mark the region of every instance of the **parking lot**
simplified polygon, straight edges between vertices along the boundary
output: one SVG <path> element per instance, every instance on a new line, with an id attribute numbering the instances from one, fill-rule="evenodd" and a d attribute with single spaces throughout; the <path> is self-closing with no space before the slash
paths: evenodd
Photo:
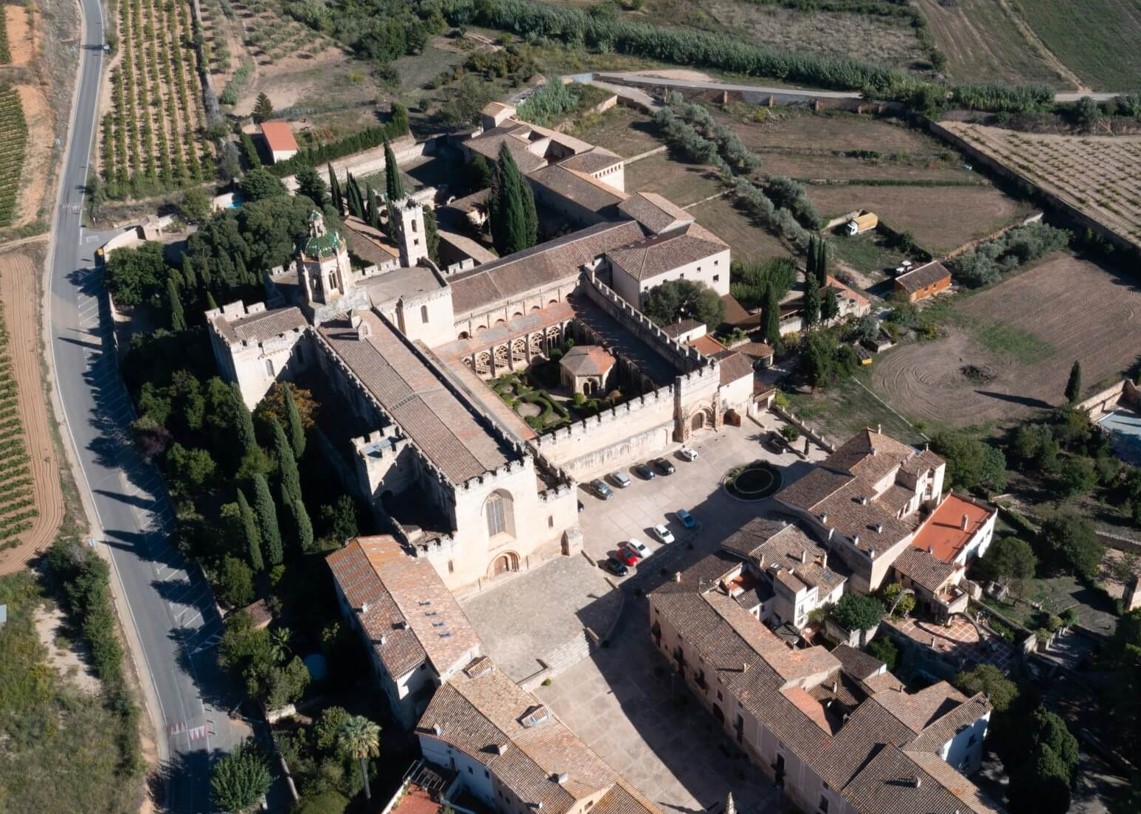
<path id="1" fill-rule="evenodd" d="M 677 544 L 701 540 L 715 544 L 771 505 L 771 501 L 745 502 L 730 496 L 721 486 L 722 479 L 733 468 L 761 458 L 781 467 L 786 484 L 802 475 L 811 466 L 798 455 L 788 451 L 778 454 L 761 441 L 768 429 L 748 420 L 740 427 L 725 426 L 716 432 L 702 436 L 690 447 L 698 453 L 697 461 L 684 461 L 674 450 L 664 456 L 677 470 L 671 475 L 657 475 L 651 480 L 643 480 L 631 468 L 623 469 L 632 482 L 625 488 L 618 488 L 610 478 L 606 480 L 614 496 L 602 500 L 586 485 L 580 486 L 580 500 L 585 508 L 580 515 L 585 551 L 595 563 L 601 563 L 624 541 L 632 538 L 645 543 L 653 553 L 663 546 L 652 534 L 653 527 L 661 523 L 674 535 Z M 696 530 L 687 530 L 675 515 L 678 509 L 688 510 L 699 524 Z M 821 460 L 825 454 L 820 448 L 811 447 L 809 461 Z M 766 413 L 761 421 L 774 429 L 778 425 Z"/>

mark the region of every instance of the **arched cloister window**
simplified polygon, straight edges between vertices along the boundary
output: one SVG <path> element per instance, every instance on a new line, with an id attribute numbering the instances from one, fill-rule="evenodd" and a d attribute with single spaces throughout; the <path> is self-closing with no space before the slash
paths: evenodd
<path id="1" fill-rule="evenodd" d="M 484 506 L 484 512 L 486 519 L 489 537 L 493 538 L 502 533 L 513 537 L 515 532 L 514 523 L 513 498 L 507 490 L 496 490 L 486 500 Z"/>

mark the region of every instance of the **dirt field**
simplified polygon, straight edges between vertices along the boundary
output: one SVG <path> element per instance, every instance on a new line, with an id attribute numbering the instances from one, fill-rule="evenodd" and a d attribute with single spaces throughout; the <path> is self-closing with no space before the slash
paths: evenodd
<path id="1" fill-rule="evenodd" d="M 874 367 L 875 391 L 896 409 L 910 418 L 962 427 L 1023 417 L 1032 409 L 1060 404 L 1072 362 L 1080 361 L 1086 385 L 1115 378 L 1137 361 L 1141 347 L 1141 289 L 1131 280 L 1068 254 L 1063 254 L 980 294 L 965 297 L 953 305 L 954 324 L 943 339 L 903 345 L 882 355 Z"/>
<path id="2" fill-rule="evenodd" d="M 7 35 L 11 60 L 9 64 L 16 67 L 28 65 L 34 55 L 35 48 L 29 23 L 28 11 L 26 7 L 17 5 L 5 5 L 2 10 L 5 15 Z"/>
<path id="3" fill-rule="evenodd" d="M 733 207 L 728 198 L 724 197 L 702 203 L 688 210 L 699 223 L 712 231 L 731 246 L 733 259 L 747 262 L 777 256 L 787 255 L 788 251 L 778 239 L 770 233 L 751 224 L 746 216 Z"/>
<path id="4" fill-rule="evenodd" d="M 52 112 L 41 87 L 19 84 L 15 89 L 19 95 L 28 129 L 28 138 L 20 191 L 18 215 L 13 225 L 19 227 L 30 223 L 38 219 L 47 217 L 47 199 L 55 193 L 47 182 L 52 166 Z"/>
<path id="5" fill-rule="evenodd" d="M 1141 249 L 1141 136 L 1069 136 L 1021 133 L 990 127 L 947 121 L 947 129 L 991 157 L 1127 238 Z"/>
<path id="6" fill-rule="evenodd" d="M 927 20 L 938 47 L 948 58 L 946 73 L 956 82 L 996 83 L 1042 82 L 1060 87 L 1074 87 L 1074 83 L 1052 66 L 1051 54 L 1035 42 L 1036 38 L 1020 29 L 1019 21 L 1006 3 L 992 0 L 958 0 L 954 5 L 944 5 L 936 0 L 917 0 L 917 5 Z"/>
<path id="7" fill-rule="evenodd" d="M 41 373 L 43 357 L 40 350 L 38 269 L 26 255 L 18 253 L 0 254 L 0 300 L 3 304 L 12 366 L 16 382 L 18 411 L 25 433 L 33 480 L 33 495 L 38 514 L 32 522 L 32 527 L 18 537 L 19 546 L 0 551 L 0 575 L 19 570 L 35 552 L 49 544 L 55 536 L 63 517 L 63 498 L 60 485 L 59 467 L 52 440 L 49 415 Z"/>
<path id="8" fill-rule="evenodd" d="M 1033 210 L 1029 205 L 1011 198 L 990 186 L 897 187 L 848 185 L 844 186 L 810 186 L 808 192 L 823 217 L 827 218 L 857 209 L 871 209 L 892 228 L 910 232 L 919 245 L 937 255 L 945 254 L 970 241 L 993 233 L 1006 225 L 1022 220 Z"/>

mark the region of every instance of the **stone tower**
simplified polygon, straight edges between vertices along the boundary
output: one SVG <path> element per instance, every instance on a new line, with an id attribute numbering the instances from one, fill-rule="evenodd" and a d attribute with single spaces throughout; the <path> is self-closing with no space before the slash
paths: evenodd
<path id="1" fill-rule="evenodd" d="M 313 304 L 330 304 L 345 296 L 351 289 L 353 284 L 347 246 L 343 236 L 334 231 L 327 231 L 323 215 L 315 209 L 310 216 L 310 235 L 300 252 L 297 262 L 299 277 L 304 287 L 306 302 Z"/>
<path id="2" fill-rule="evenodd" d="M 396 210 L 398 221 L 398 235 L 402 266 L 409 267 L 416 266 L 421 259 L 428 257 L 427 243 L 425 231 L 424 212 L 422 206 L 408 199 L 404 199 L 393 204 L 392 208 Z"/>

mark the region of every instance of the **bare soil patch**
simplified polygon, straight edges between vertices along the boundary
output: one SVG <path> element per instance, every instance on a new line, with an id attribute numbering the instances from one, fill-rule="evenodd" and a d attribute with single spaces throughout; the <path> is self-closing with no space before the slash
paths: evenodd
<path id="1" fill-rule="evenodd" d="M 20 570 L 40 550 L 50 543 L 55 536 L 63 517 L 63 498 L 60 484 L 59 463 L 54 449 L 46 400 L 39 327 L 40 301 L 37 277 L 39 270 L 26 255 L 19 253 L 0 254 L 0 300 L 3 304 L 5 324 L 9 335 L 9 351 L 17 389 L 18 411 L 25 436 L 33 481 L 33 496 L 38 513 L 29 529 L 18 536 L 19 546 L 0 551 L 0 575 Z"/>
<path id="2" fill-rule="evenodd" d="M 610 150 L 625 158 L 630 158 L 663 145 L 657 138 L 654 126 L 649 116 L 622 106 L 617 106 L 604 113 L 587 117 L 572 131 L 573 135 L 590 143 Z"/>
<path id="3" fill-rule="evenodd" d="M 20 98 L 28 130 L 28 137 L 21 183 L 18 215 L 12 225 L 22 226 L 46 215 L 45 200 L 53 191 L 48 181 L 52 169 L 53 135 L 53 112 L 42 89 L 38 86 L 20 85 L 15 88 Z"/>
<path id="4" fill-rule="evenodd" d="M 942 255 L 970 241 L 992 234 L 1003 227 L 1024 219 L 1032 210 L 1030 205 L 1016 200 L 989 186 L 878 186 L 839 185 L 809 187 L 808 194 L 825 218 L 858 209 L 867 209 L 875 212 L 893 229 L 909 231 L 919 245 L 937 255 Z"/>
<path id="5" fill-rule="evenodd" d="M 8 42 L 12 66 L 22 66 L 30 64 L 35 54 L 36 49 L 33 29 L 30 24 L 28 9 L 21 5 L 4 5 L 3 10 L 6 20 Z"/>
<path id="6" fill-rule="evenodd" d="M 1131 280 L 1071 254 L 1063 254 L 979 294 L 962 298 L 952 307 L 958 324 L 948 328 L 945 336 L 935 341 L 907 344 L 883 354 L 875 367 L 873 378 L 876 391 L 896 409 L 912 418 L 959 427 L 1020 418 L 1035 409 L 1060 404 L 1072 362 L 1080 361 L 1085 381 L 1091 383 L 1119 376 L 1137 361 L 1141 344 L 1141 289 Z"/>
<path id="7" fill-rule="evenodd" d="M 42 605 L 35 609 L 34 622 L 37 633 L 46 651 L 48 664 L 56 670 L 62 678 L 70 681 L 83 691 L 94 696 L 100 692 L 100 683 L 87 662 L 86 654 L 79 645 L 64 638 L 64 632 L 66 621 L 63 613 L 55 604 L 46 606 Z"/>
<path id="8" fill-rule="evenodd" d="M 1023 133 L 973 124 L 946 122 L 947 129 L 993 159 L 1098 221 L 1141 248 L 1141 136 L 1074 136 Z"/>
<path id="9" fill-rule="evenodd" d="M 749 105 L 731 107 L 733 127 L 744 144 L 755 151 L 762 152 L 774 148 L 818 148 L 842 150 L 865 150 L 887 153 L 948 152 L 937 140 L 894 121 L 853 113 L 836 112 L 817 114 L 798 108 L 765 108 Z"/>
<path id="10" fill-rule="evenodd" d="M 682 163 L 671 159 L 664 153 L 643 159 L 628 166 L 625 171 L 625 185 L 628 190 L 657 192 L 681 207 L 695 203 L 719 192 L 721 188 L 707 167 Z"/>

